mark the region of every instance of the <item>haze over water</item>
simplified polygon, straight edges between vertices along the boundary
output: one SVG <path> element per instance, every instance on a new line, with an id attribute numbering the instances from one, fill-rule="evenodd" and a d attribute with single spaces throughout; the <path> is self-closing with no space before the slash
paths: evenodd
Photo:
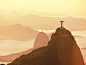
<path id="1" fill-rule="evenodd" d="M 19 41 L 13 40 L 7 39 L 9 40 L 0 40 L 0 52 L 1 52 L 0 56 L 3 55 L 8 55 L 8 54 L 21 52 L 29 49 L 33 47 L 34 41 L 36 39 L 33 39 L 29 41 Z M 86 34 L 85 36 L 86 32 L 86 31 L 75 31 L 71 33 L 74 35 L 78 35 L 83 37 L 81 38 L 75 37 L 76 40 L 78 45 L 79 45 L 80 48 L 85 48 L 86 46 Z M 40 30 L 46 33 L 51 33 L 53 31 L 55 30 L 50 30 L 52 31 L 48 30 L 46 31 Z"/>
<path id="2" fill-rule="evenodd" d="M 0 40 L 0 56 L 3 56 L 3 55 L 8 55 L 13 53 L 18 53 L 19 52 L 25 51 L 33 47 L 34 41 L 35 39 L 33 39 L 29 41 L 16 41 L 16 40 Z M 79 36 L 82 36 L 82 38 L 79 38 L 79 37 L 75 37 L 75 39 L 78 45 L 80 48 L 86 48 L 86 36 L 83 37 L 84 34 L 86 34 L 86 31 L 74 31 L 74 32 L 72 32 L 73 35 L 79 35 Z M 86 62 L 86 50 L 83 49 L 81 49 L 82 55 L 83 55 L 84 60 Z M 44 31 L 44 32 L 50 32 L 50 31 Z M 43 30 L 42 30 L 43 31 Z M 53 30 L 52 31 L 53 31 Z"/>
<path id="3" fill-rule="evenodd" d="M 8 30 L 5 27 L 2 27 L 1 25 L 6 26 L 8 26 L 9 30 L 11 29 L 12 31 L 10 32 L 15 32 L 10 28 L 9 27 L 9 25 L 16 24 L 21 24 L 25 26 L 31 26 L 34 27 L 34 29 L 40 32 L 42 31 L 48 34 L 49 33 L 53 32 L 56 30 L 51 30 L 35 29 L 35 27 L 33 26 L 41 24 L 47 24 L 46 27 L 44 26 L 42 27 L 48 28 L 47 26 L 50 25 L 50 27 L 54 28 L 55 29 L 53 26 L 54 25 L 55 27 L 60 25 L 60 23 L 58 24 L 55 22 L 59 22 L 59 21 L 64 19 L 66 24 L 65 26 L 73 27 L 75 30 L 75 27 L 79 28 L 80 26 L 82 27 L 86 27 L 86 0 L 0 0 L 0 24 L 1 29 L 0 31 L 2 36 L 1 36 L 3 39 L 3 28 L 6 30 Z M 11 40 L 6 38 L 6 40 L 0 40 L 0 56 L 7 55 L 14 53 L 16 53 L 20 52 L 25 51 L 33 47 L 34 41 L 36 39 L 32 39 L 28 41 L 21 41 Z M 75 35 L 82 36 L 80 37 L 75 37 L 77 43 L 80 48 L 86 48 L 86 28 L 85 31 L 73 31 L 72 34 Z M 85 61 L 86 63 L 86 49 L 81 49 L 81 51 Z M 21 33 L 25 35 L 27 34 L 20 32 L 22 31 L 18 31 Z M 28 34 L 27 29 L 27 28 L 25 27 L 26 31 Z M 6 31 L 4 33 L 7 32 L 10 34 L 9 31 Z M 15 37 L 16 39 L 16 36 L 12 33 Z M 72 22 L 72 24 L 70 23 L 67 22 Z M 41 28 L 40 27 L 41 25 L 37 27 Z M 7 33 L 8 37 L 10 36 Z M 34 21 L 35 19 L 37 21 Z M 72 18 L 75 17 L 77 18 Z M 15 30 L 16 31 L 17 27 Z M 21 30 L 23 29 L 22 27 Z M 77 23 L 78 21 L 78 25 Z M 15 28 L 14 26 L 13 28 Z M 68 30 L 70 30 L 69 28 Z M 71 16 L 73 17 L 70 17 Z M 32 18 L 29 18 L 30 17 Z M 54 17 L 56 18 L 53 18 Z M 34 20 L 33 19 L 34 17 Z"/>
<path id="4" fill-rule="evenodd" d="M 33 39 L 29 41 L 23 41 L 9 40 L 0 40 L 0 56 L 7 55 L 14 53 L 16 53 L 20 52 L 25 51 L 33 47 L 34 41 L 36 39 Z"/>

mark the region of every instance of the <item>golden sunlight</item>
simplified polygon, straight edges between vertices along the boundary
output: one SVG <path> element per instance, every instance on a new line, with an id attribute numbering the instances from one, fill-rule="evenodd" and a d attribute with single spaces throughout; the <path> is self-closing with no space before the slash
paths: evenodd
<path id="1" fill-rule="evenodd" d="M 85 8 L 86 4 L 86 0 L 0 0 L 1 6 L 0 4 L 1 9 L 0 10 L 9 10 L 10 9 L 15 10 L 16 8 L 16 10 L 25 8 L 31 10 L 39 11 L 42 12 L 55 13 L 86 13 L 86 6 Z"/>

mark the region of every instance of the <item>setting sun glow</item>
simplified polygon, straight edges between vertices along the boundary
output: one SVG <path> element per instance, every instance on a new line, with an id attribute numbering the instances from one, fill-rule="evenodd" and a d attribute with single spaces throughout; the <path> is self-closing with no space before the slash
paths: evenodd
<path id="1" fill-rule="evenodd" d="M 0 10 L 14 10 L 27 9 L 39 12 L 55 13 L 62 13 L 63 15 L 63 13 L 68 15 L 71 16 L 75 16 L 86 17 L 86 13 L 85 15 L 86 11 L 86 0 L 0 0 Z"/>
<path id="2" fill-rule="evenodd" d="M 0 0 L 0 5 L 1 3 L 0 8 L 0 10 L 5 10 L 14 9 L 12 10 L 17 9 L 15 10 L 26 8 L 32 10 L 43 12 L 56 13 L 86 13 L 86 0 Z"/>

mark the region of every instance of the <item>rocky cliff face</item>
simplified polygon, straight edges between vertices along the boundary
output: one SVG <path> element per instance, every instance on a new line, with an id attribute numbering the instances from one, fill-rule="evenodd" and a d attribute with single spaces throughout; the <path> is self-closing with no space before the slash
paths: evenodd
<path id="1" fill-rule="evenodd" d="M 58 28 L 54 34 L 52 34 L 51 38 L 47 46 L 46 47 L 42 47 L 38 49 L 34 50 L 30 53 L 26 55 L 24 55 L 18 58 L 11 63 L 7 65 L 85 65 L 84 62 L 82 55 L 79 48 L 76 43 L 75 39 L 74 38 L 69 31 L 64 28 Z"/>
<path id="2" fill-rule="evenodd" d="M 35 41 L 34 44 L 33 48 L 35 49 L 40 47 L 47 46 L 48 42 L 49 42 L 49 38 L 48 37 L 44 32 L 40 32 L 37 36 Z"/>

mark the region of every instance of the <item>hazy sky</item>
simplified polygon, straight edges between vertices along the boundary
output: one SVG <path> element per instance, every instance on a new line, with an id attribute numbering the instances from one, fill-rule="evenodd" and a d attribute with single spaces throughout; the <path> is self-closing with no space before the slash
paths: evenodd
<path id="1" fill-rule="evenodd" d="M 54 13 L 86 13 L 86 0 L 0 0 L 0 10 L 7 10 L 12 9 L 16 10 L 25 8 L 31 10 L 43 12 Z"/>

